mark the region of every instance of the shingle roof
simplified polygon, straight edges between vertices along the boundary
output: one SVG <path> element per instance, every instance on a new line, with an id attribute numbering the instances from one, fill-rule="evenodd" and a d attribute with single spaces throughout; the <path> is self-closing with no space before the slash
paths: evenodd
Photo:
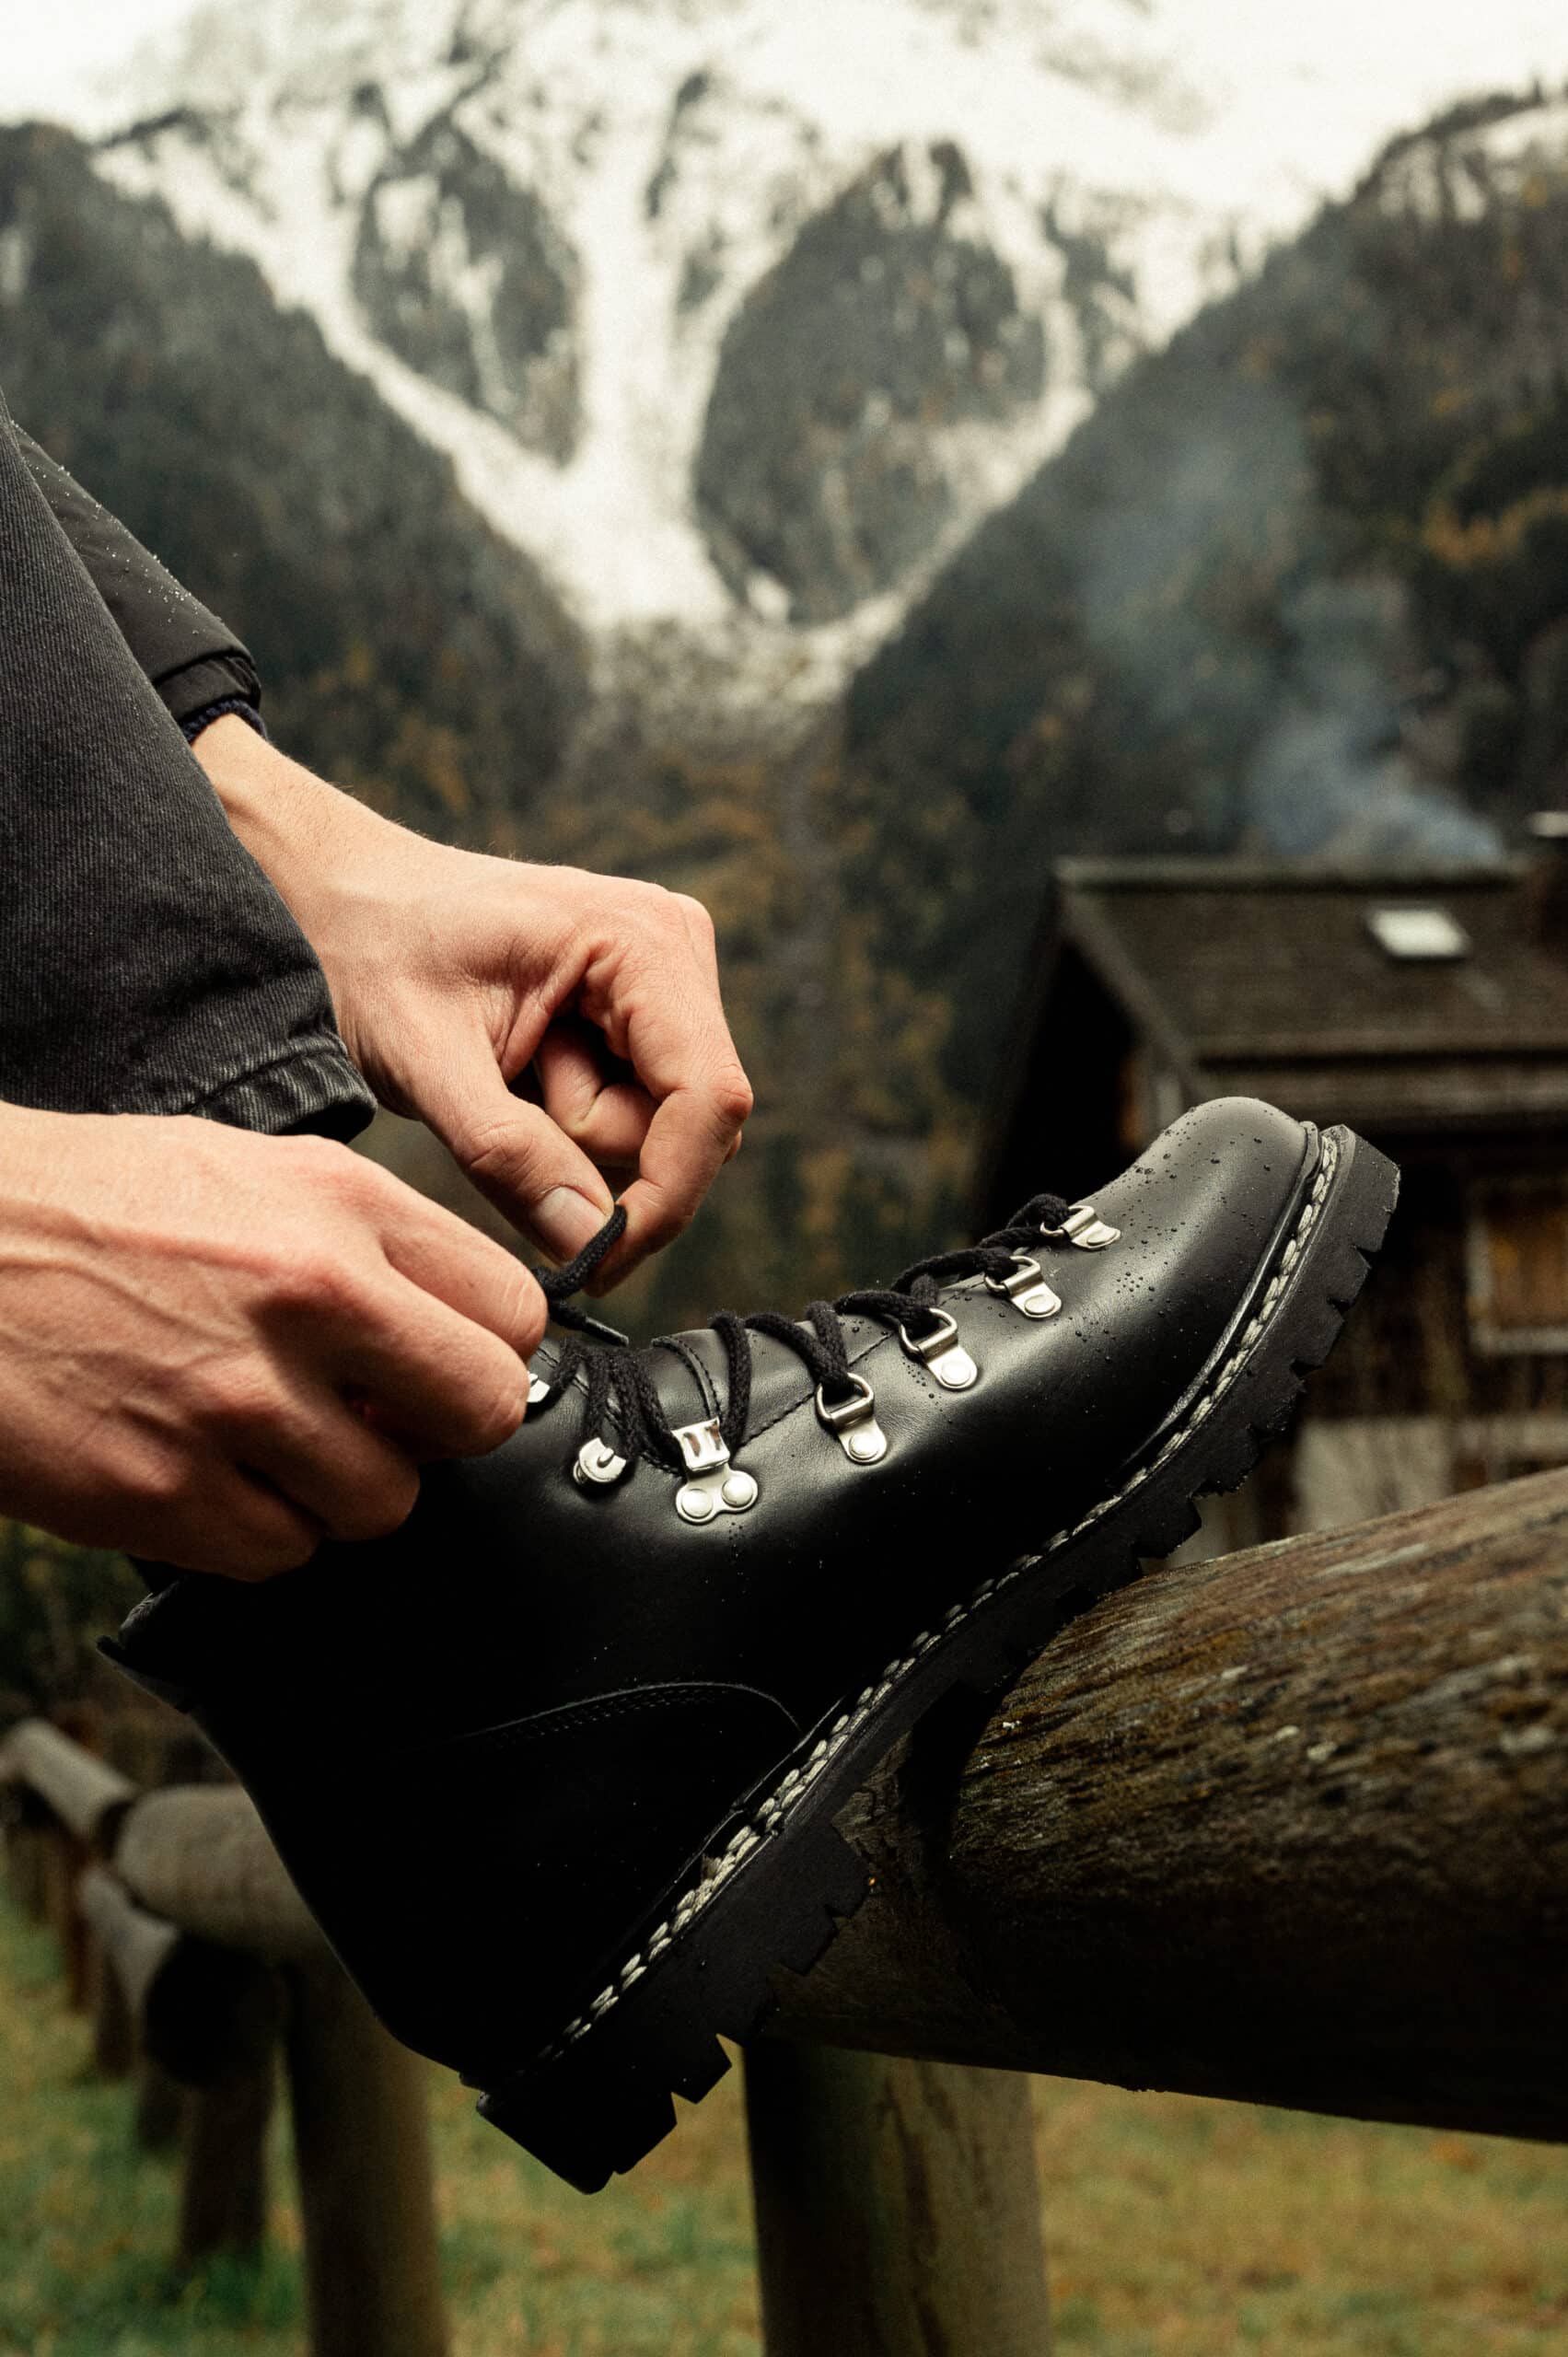
<path id="1" fill-rule="evenodd" d="M 1526 908 L 1526 862 L 1421 872 L 1171 860 L 1063 863 L 1059 868 L 1063 931 L 1132 1020 L 1194 1093 L 1256 1092 L 1303 1114 L 1362 1122 L 1376 1129 L 1568 1125 L 1568 950 L 1543 942 Z M 1413 906 L 1441 908 L 1464 930 L 1469 952 L 1450 961 L 1402 961 L 1378 944 L 1367 921 L 1375 909 Z"/>

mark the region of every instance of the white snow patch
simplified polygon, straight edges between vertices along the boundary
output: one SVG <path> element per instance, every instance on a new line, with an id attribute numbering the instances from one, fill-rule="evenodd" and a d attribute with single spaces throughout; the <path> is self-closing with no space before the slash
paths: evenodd
<path id="1" fill-rule="evenodd" d="M 1115 358 L 1163 340 L 1330 194 L 1346 192 L 1390 134 L 1478 90 L 1568 79 L 1568 16 L 1559 1 L 1319 0 L 1311 11 L 1236 7 L 1229 0 L 222 0 L 150 52 L 121 94 L 122 117 L 185 102 L 215 122 L 216 157 L 179 134 L 109 152 L 102 168 L 122 187 L 162 194 L 186 227 L 254 256 L 282 300 L 310 310 L 331 346 L 455 464 L 462 488 L 495 526 L 525 546 L 598 633 L 675 619 L 757 664 L 774 639 L 798 651 L 782 668 L 816 683 L 857 659 L 899 621 L 943 556 L 1060 445 L 1092 401 L 1076 319 L 1063 299 L 1062 254 L 1041 230 L 1048 206 L 1063 231 L 1100 234 L 1132 292 L 1113 301 Z M 740 613 L 713 568 L 691 508 L 691 470 L 725 333 L 748 295 L 789 250 L 803 223 L 897 145 L 922 218 L 939 203 L 938 142 L 955 143 L 975 180 L 958 222 L 1002 254 L 1048 338 L 1048 397 L 1008 424 L 949 430 L 932 448 L 958 492 L 951 532 L 898 587 L 828 630 L 791 627 L 781 585 L 759 575 Z M 360 204 L 391 154 L 444 114 L 542 203 L 577 265 L 576 346 L 584 419 L 571 459 L 558 465 L 397 360 L 370 332 L 351 293 Z M 432 181 L 379 190 L 382 231 L 432 250 L 443 291 L 464 308 L 493 398 L 505 375 L 487 324 L 496 272 L 471 260 L 459 215 L 436 203 Z M 1494 163 L 1568 147 L 1568 109 L 1556 100 L 1480 134 Z M 1435 202 L 1429 152 L 1416 147 L 1403 170 L 1411 202 Z"/>

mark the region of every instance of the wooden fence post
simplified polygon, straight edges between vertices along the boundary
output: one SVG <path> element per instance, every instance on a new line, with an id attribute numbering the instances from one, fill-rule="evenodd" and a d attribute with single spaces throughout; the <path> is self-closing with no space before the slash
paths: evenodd
<path id="1" fill-rule="evenodd" d="M 6 1845 L 8 1872 L 13 1892 L 23 1912 L 35 1923 L 44 1920 L 47 1903 L 45 1852 L 47 1839 L 46 1823 L 41 1806 L 25 1788 L 16 1790 L 12 1814 L 7 1818 Z"/>
<path id="2" fill-rule="evenodd" d="M 134 2071 L 136 2055 L 135 2026 L 127 1996 L 105 1944 L 89 1927 L 88 1958 L 90 2007 L 93 2020 L 93 2065 L 99 2075 L 110 2080 L 124 2079 Z"/>
<path id="3" fill-rule="evenodd" d="M 250 2256 L 260 2248 L 266 2223 L 266 2141 L 273 2103 L 279 2012 L 276 1976 L 261 1959 L 219 1946 L 145 1912 L 113 1874 L 96 1864 L 81 1878 L 81 1907 L 91 1930 L 99 1978 L 100 2038 L 117 2000 L 124 2024 L 126 2055 L 140 2052 L 143 2063 L 136 2111 L 137 2141 L 149 2149 L 183 2142 L 181 2200 L 177 2259 L 184 2267 L 222 2250 Z"/>
<path id="4" fill-rule="evenodd" d="M 180 2084 L 160 2062 L 144 2053 L 136 2064 L 134 2133 L 137 2149 L 149 2154 L 168 2152 L 180 2143 L 191 2091 Z"/>
<path id="5" fill-rule="evenodd" d="M 290 2004 L 285 2046 L 304 2231 L 310 2357 L 447 2357 L 449 2346 L 441 2293 L 424 2064 L 383 2030 L 335 1961 L 324 1958 L 286 1968 Z"/>
<path id="6" fill-rule="evenodd" d="M 274 2072 L 272 2055 L 240 2076 L 192 2092 L 185 2106 L 183 2165 L 177 2262 L 185 2268 L 221 2251 L 250 2258 L 260 2250 L 265 2234 L 268 2178 L 265 2150 L 273 2101 Z"/>
<path id="7" fill-rule="evenodd" d="M 766 2357 L 1043 2357 L 1050 2346 L 1049 2312 L 1028 2080 L 1011 2073 L 763 2042 L 746 2056 L 747 2097 Z"/>
<path id="8" fill-rule="evenodd" d="M 43 1874 L 46 1920 L 59 1947 L 67 2006 L 74 2013 L 86 2011 L 88 1996 L 87 1931 L 77 1902 L 77 1886 L 87 1860 L 82 1843 L 65 1826 L 55 1821 L 45 1828 L 43 1841 Z"/>

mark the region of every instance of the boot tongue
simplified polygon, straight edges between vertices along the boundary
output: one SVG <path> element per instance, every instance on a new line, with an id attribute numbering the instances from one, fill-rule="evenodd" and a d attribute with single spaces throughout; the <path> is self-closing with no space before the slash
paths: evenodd
<path id="1" fill-rule="evenodd" d="M 710 1326 L 671 1338 L 676 1346 L 651 1347 L 642 1353 L 673 1427 L 720 1415 L 728 1399 L 728 1369 L 723 1341 Z M 751 1362 L 751 1389 L 748 1430 L 754 1433 L 811 1396 L 813 1387 L 808 1370 L 797 1355 L 773 1337 L 752 1330 L 746 1336 Z M 854 1334 L 854 1321 L 846 1319 L 846 1328 Z"/>
<path id="2" fill-rule="evenodd" d="M 692 1348 L 703 1337 L 697 1333 L 679 1336 L 680 1350 L 658 1343 L 640 1348 L 636 1354 L 649 1374 L 661 1405 L 672 1429 L 709 1420 L 721 1411 L 726 1399 L 723 1351 L 710 1331 L 705 1338 L 714 1344 L 718 1364 L 716 1374 L 706 1356 Z M 691 1361 L 696 1358 L 703 1370 L 701 1377 Z"/>

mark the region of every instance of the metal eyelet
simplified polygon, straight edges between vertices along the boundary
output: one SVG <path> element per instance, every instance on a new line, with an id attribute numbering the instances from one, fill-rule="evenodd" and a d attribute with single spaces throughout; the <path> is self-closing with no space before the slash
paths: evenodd
<path id="1" fill-rule="evenodd" d="M 1039 1263 L 1020 1251 L 1012 1255 L 1016 1265 L 1014 1272 L 1005 1278 L 987 1274 L 984 1281 L 989 1290 L 1010 1300 L 1026 1315 L 1040 1320 L 1057 1315 L 1062 1307 L 1062 1300 L 1043 1276 Z"/>
<path id="2" fill-rule="evenodd" d="M 849 1399 L 830 1404 L 820 1384 L 816 1388 L 816 1412 L 824 1428 L 832 1433 L 851 1461 L 861 1466 L 877 1462 L 886 1456 L 889 1446 L 887 1435 L 877 1421 L 874 1390 L 865 1378 L 851 1373 L 846 1379 L 852 1388 Z"/>
<path id="3" fill-rule="evenodd" d="M 934 1311 L 940 1323 L 931 1331 L 914 1338 L 901 1323 L 897 1329 L 901 1345 L 908 1355 L 925 1365 L 942 1387 L 959 1391 L 971 1387 L 978 1377 L 978 1367 L 970 1353 L 958 1343 L 957 1319 L 947 1311 Z"/>
<path id="4" fill-rule="evenodd" d="M 613 1486 L 627 1472 L 629 1460 L 617 1453 L 600 1437 L 595 1436 L 582 1443 L 572 1469 L 573 1478 L 579 1487 L 595 1486 Z"/>
<path id="5" fill-rule="evenodd" d="M 1070 1243 L 1082 1250 L 1101 1250 L 1120 1238 L 1121 1230 L 1100 1220 L 1093 1204 L 1080 1202 L 1071 1206 L 1064 1220 L 1057 1226 L 1042 1225 L 1040 1234 L 1051 1241 Z"/>
<path id="6" fill-rule="evenodd" d="M 538 1407 L 550 1394 L 552 1387 L 549 1381 L 530 1372 L 530 1376 L 528 1396 L 528 1407 Z"/>
<path id="7" fill-rule="evenodd" d="M 685 1521 L 702 1526 L 724 1512 L 745 1513 L 756 1503 L 760 1488 L 751 1473 L 733 1464 L 717 1418 L 675 1429 L 674 1435 L 691 1477 L 676 1492 L 676 1510 Z"/>

